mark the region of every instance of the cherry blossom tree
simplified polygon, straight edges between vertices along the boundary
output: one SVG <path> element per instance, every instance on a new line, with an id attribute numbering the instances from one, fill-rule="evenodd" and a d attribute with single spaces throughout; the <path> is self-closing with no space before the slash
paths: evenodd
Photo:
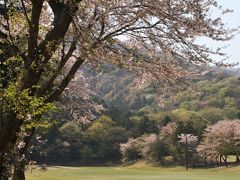
<path id="1" fill-rule="evenodd" d="M 158 142 L 159 138 L 156 134 L 150 134 L 148 135 L 146 134 L 142 136 L 135 139 L 131 138 L 125 143 L 121 144 L 120 145 L 120 150 L 123 156 L 123 160 L 126 161 L 134 161 L 140 158 L 145 158 L 143 159 L 148 160 L 155 161 L 155 157 L 153 157 L 155 152 L 153 151 L 159 151 L 155 149 L 154 150 L 154 145 Z"/>
<path id="2" fill-rule="evenodd" d="M 217 158 L 218 156 L 221 163 L 222 159 L 227 167 L 227 156 L 230 155 L 234 155 L 239 159 L 238 157 L 240 152 L 240 128 L 239 130 L 240 124 L 240 120 L 224 120 L 206 128 L 203 141 L 201 142 L 197 149 L 200 155 L 204 157 Z"/>
<path id="3" fill-rule="evenodd" d="M 165 126 L 162 127 L 160 131 L 160 137 L 167 143 L 172 144 L 174 143 L 175 135 L 176 137 L 177 127 L 178 127 L 176 122 L 171 122 L 169 123 Z"/>
<path id="4" fill-rule="evenodd" d="M 235 31 L 226 28 L 219 17 L 213 19 L 208 14 L 212 8 L 217 8 L 224 13 L 229 12 L 222 9 L 215 0 L 148 0 L 144 1 L 138 0 L 134 1 L 124 0 L 111 1 L 105 0 L 32 0 L 6 0 L 0 7 L 0 62 L 1 76 L 1 97 L 12 97 L 1 99 L 6 108 L 0 111 L 3 115 L 0 120 L 0 163 L 5 162 L 6 157 L 17 143 L 21 130 L 25 127 L 31 131 L 38 127 L 41 123 L 41 118 L 49 109 L 50 104 L 57 100 L 83 63 L 98 66 L 105 61 L 138 73 L 138 78 L 152 81 L 162 86 L 161 91 L 172 91 L 183 84 L 184 77 L 196 74 L 181 66 L 179 59 L 185 59 L 195 64 L 214 62 L 210 59 L 209 54 L 224 55 L 218 48 L 214 50 L 199 44 L 195 41 L 197 37 L 207 37 L 214 40 L 223 41 L 231 39 Z M 27 120 L 27 114 L 32 114 L 31 120 Z M 1 167 L 0 172 L 2 177 L 5 168 Z M 20 174 L 19 179 L 24 179 L 23 173 Z M 19 102 L 19 94 L 22 98 Z"/>
<path id="5" fill-rule="evenodd" d="M 135 138 L 131 138 L 125 143 L 120 144 L 120 151 L 122 154 L 124 163 L 126 161 L 133 161 L 133 162 L 137 160 L 142 157 L 141 154 L 141 150 L 143 146 L 143 140 L 142 138 L 138 138 L 134 139 Z"/>
<path id="6" fill-rule="evenodd" d="M 178 136 L 179 140 L 178 142 L 184 144 L 185 146 L 185 156 L 186 168 L 188 171 L 189 165 L 189 153 L 190 151 L 194 151 L 198 142 L 198 137 L 191 134 L 181 134 Z"/>

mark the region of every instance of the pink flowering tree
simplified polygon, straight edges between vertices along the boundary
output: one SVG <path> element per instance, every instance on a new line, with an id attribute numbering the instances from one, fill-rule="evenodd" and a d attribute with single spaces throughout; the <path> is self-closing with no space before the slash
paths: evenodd
<path id="1" fill-rule="evenodd" d="M 175 137 L 176 135 L 177 129 L 178 127 L 176 122 L 171 122 L 169 123 L 165 126 L 162 127 L 160 131 L 160 135 L 161 139 L 163 139 L 166 143 L 173 144 L 174 142 Z"/>
<path id="2" fill-rule="evenodd" d="M 141 150 L 143 146 L 143 140 L 142 138 L 138 138 L 134 139 L 135 138 L 130 138 L 126 143 L 120 144 L 120 150 L 123 157 L 123 161 L 125 162 L 129 161 L 133 161 L 133 162 L 142 157 L 141 154 Z"/>
<path id="3" fill-rule="evenodd" d="M 179 138 L 179 143 L 184 145 L 185 147 L 185 158 L 186 168 L 188 171 L 189 163 L 189 157 L 191 152 L 192 154 L 195 150 L 198 142 L 198 137 L 191 134 L 181 134 L 177 137 Z"/>
<path id="4" fill-rule="evenodd" d="M 129 139 L 127 143 L 121 144 L 120 145 L 120 150 L 123 156 L 123 160 L 126 161 L 134 161 L 140 158 L 150 162 L 155 162 L 159 163 L 160 162 L 163 166 L 163 157 L 169 154 L 168 151 L 168 147 L 167 145 L 158 135 L 154 134 L 150 134 L 148 135 L 147 134 L 135 139 Z"/>
<path id="5" fill-rule="evenodd" d="M 223 161 L 227 167 L 227 156 L 230 155 L 235 155 L 237 160 L 239 160 L 240 150 L 240 120 L 223 120 L 213 125 L 208 127 L 205 129 L 204 138 L 202 142 L 200 144 L 197 149 L 200 155 L 204 156 L 205 157 L 219 157 L 220 163 Z"/>

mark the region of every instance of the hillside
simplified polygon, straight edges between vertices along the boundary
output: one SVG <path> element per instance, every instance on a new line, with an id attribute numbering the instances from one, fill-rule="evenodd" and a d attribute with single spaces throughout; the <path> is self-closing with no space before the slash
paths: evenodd
<path id="1" fill-rule="evenodd" d="M 126 71 L 112 68 L 110 71 L 100 73 L 98 76 L 94 76 L 86 69 L 84 70 L 85 76 L 93 82 L 90 87 L 97 92 L 97 96 L 92 95 L 92 100 L 104 105 L 105 111 L 99 112 L 95 114 L 96 118 L 87 124 L 83 124 L 76 119 L 73 120 L 69 114 L 77 114 L 81 108 L 87 107 L 81 102 L 81 98 L 77 98 L 77 93 L 73 93 L 75 97 L 68 102 L 72 107 L 72 103 L 76 109 L 70 109 L 66 111 L 61 111 L 57 117 L 60 120 L 56 127 L 49 132 L 41 135 L 47 141 L 43 144 L 35 148 L 31 157 L 39 159 L 39 152 L 46 155 L 40 155 L 41 161 L 48 158 L 48 161 L 69 161 L 69 159 L 80 160 L 82 163 L 87 162 L 93 163 L 111 161 L 119 161 L 121 157 L 119 148 L 119 144 L 124 143 L 130 138 L 138 138 L 145 134 L 159 134 L 159 130 L 170 122 L 176 122 L 179 126 L 179 133 L 185 132 L 201 137 L 206 127 L 225 119 L 235 119 L 240 118 L 240 78 L 234 74 L 229 70 L 224 70 L 216 68 L 206 72 L 200 79 L 192 81 L 194 88 L 188 88 L 183 91 L 176 94 L 175 99 L 166 99 L 164 107 L 157 106 L 154 88 L 150 86 L 143 88 L 132 88 L 134 80 L 133 75 Z"/>
<path id="2" fill-rule="evenodd" d="M 240 93 L 239 80 L 237 74 L 238 71 L 229 69 L 229 70 L 214 68 L 210 71 L 206 71 L 203 77 L 198 80 L 193 83 L 193 88 L 190 88 L 182 92 L 177 94 L 175 99 L 167 99 L 164 107 L 159 108 L 164 111 L 168 111 L 179 108 L 183 108 L 187 110 L 195 111 L 214 110 L 218 109 L 222 111 L 229 111 L 229 114 L 225 116 L 228 118 L 233 118 L 237 116 L 231 113 L 240 107 Z M 155 97 L 156 99 L 155 90 L 153 87 L 149 86 L 145 88 L 141 88 L 137 89 L 132 88 L 133 84 L 133 76 L 127 72 L 123 70 L 117 69 L 107 74 L 104 74 L 98 77 L 98 84 L 100 92 L 100 96 L 105 102 L 109 107 L 114 107 L 118 109 L 124 109 L 136 111 L 146 106 L 156 106 Z"/>

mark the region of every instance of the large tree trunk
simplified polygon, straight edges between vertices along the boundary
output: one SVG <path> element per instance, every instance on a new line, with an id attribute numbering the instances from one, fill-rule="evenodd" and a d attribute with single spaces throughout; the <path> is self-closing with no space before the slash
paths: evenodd
<path id="1" fill-rule="evenodd" d="M 16 142 L 17 138 L 17 133 L 19 132 L 21 124 L 22 124 L 23 120 L 17 118 L 17 117 L 16 113 L 12 112 L 9 112 L 3 120 L 2 125 L 0 129 L 0 151 L 3 155 L 4 154 L 8 151 L 12 149 L 13 149 L 14 146 Z"/>
<path id="2" fill-rule="evenodd" d="M 8 180 L 7 171 L 6 173 L 5 167 L 1 165 L 0 168 L 0 174 L 1 172 L 0 176 L 0 180 Z"/>
<path id="3" fill-rule="evenodd" d="M 35 132 L 36 128 L 35 127 L 31 127 L 33 128 L 29 129 L 28 128 L 29 132 L 23 139 L 23 140 L 25 144 L 23 148 L 22 146 L 22 148 L 18 150 L 18 154 L 16 158 L 16 161 L 14 165 L 14 171 L 13 180 L 25 180 L 25 158 L 22 157 L 25 156 L 27 152 L 28 148 L 30 144 L 30 142 Z"/>
<path id="4" fill-rule="evenodd" d="M 1 152 L 0 154 L 0 180 L 8 180 L 7 168 L 6 167 L 4 164 L 5 164 L 4 157 L 4 156 Z"/>
<path id="5" fill-rule="evenodd" d="M 14 172 L 12 180 L 25 180 L 25 174 L 24 169 L 25 171 L 25 166 L 24 161 L 21 161 L 17 163 L 14 168 Z"/>
<path id="6" fill-rule="evenodd" d="M 22 125 L 22 120 L 18 119 L 15 112 L 8 112 L 10 113 L 6 114 L 2 120 L 1 126 L 0 129 L 0 150 L 1 154 L 0 161 L 0 180 L 7 180 L 8 178 L 7 168 L 4 165 L 4 163 L 6 163 L 7 154 L 13 149 L 17 140 L 17 135 L 20 129 L 21 123 Z"/>

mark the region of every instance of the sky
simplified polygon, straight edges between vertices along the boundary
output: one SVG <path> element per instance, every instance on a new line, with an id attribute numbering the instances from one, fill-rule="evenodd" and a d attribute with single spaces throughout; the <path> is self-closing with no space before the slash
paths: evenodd
<path id="1" fill-rule="evenodd" d="M 239 34 L 235 36 L 233 40 L 230 41 L 225 43 L 221 42 L 221 43 L 214 42 L 207 40 L 201 40 L 201 42 L 211 47 L 215 48 L 219 46 L 223 46 L 228 45 L 228 47 L 222 52 L 226 52 L 229 57 L 229 59 L 225 62 L 234 63 L 240 62 L 240 34 Z M 218 4 L 223 6 L 224 9 L 228 8 L 229 9 L 234 10 L 234 12 L 229 14 L 224 15 L 222 18 L 223 22 L 226 23 L 227 27 L 231 27 L 234 28 L 240 26 L 240 0 L 217 0 Z M 215 57 L 211 57 L 215 60 L 220 60 L 220 58 Z M 213 14 L 217 13 L 218 12 L 213 12 Z"/>

